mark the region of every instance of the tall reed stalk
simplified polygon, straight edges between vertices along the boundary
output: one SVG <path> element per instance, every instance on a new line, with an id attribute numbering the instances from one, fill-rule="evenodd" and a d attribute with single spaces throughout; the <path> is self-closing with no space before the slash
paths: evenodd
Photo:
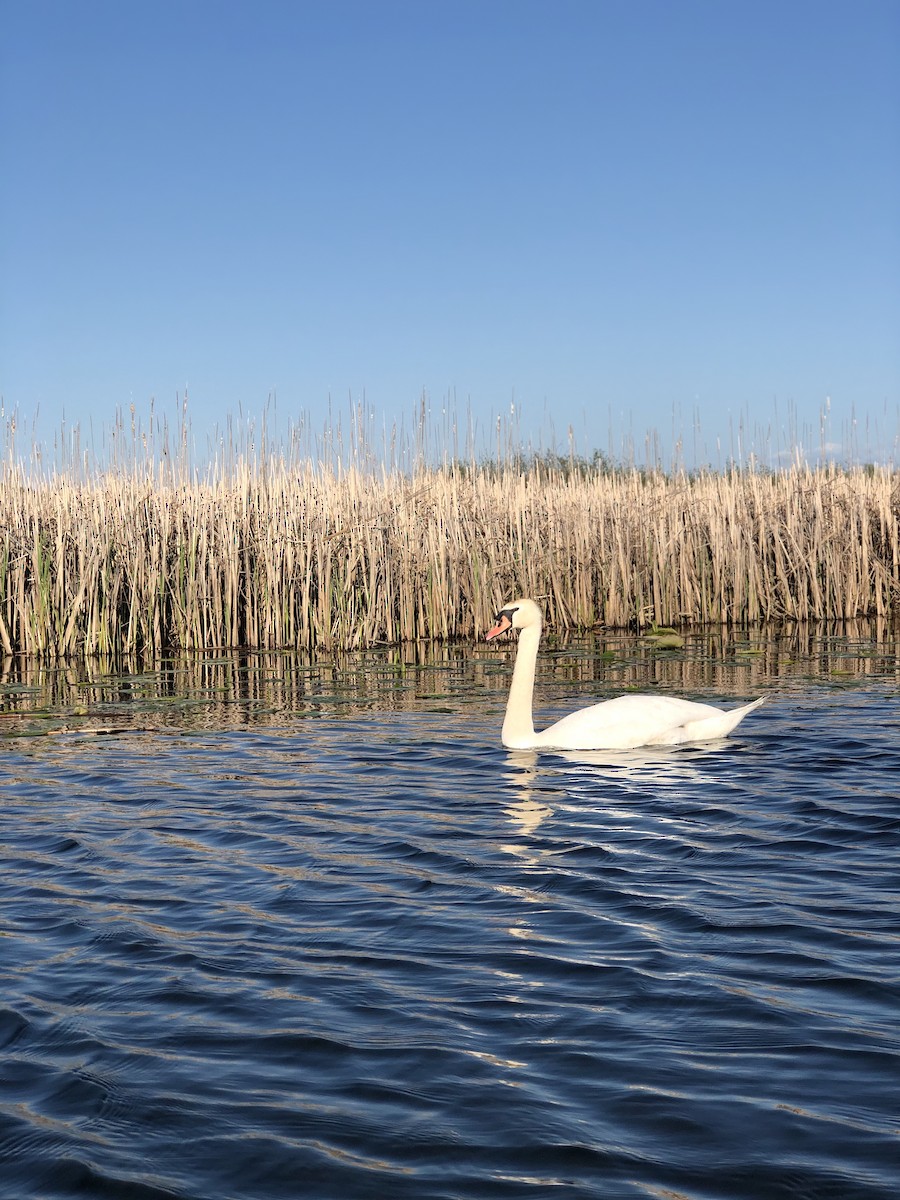
<path id="1" fill-rule="evenodd" d="M 742 626 L 768 619 L 810 620 L 900 614 L 900 474 L 888 468 L 792 467 L 776 474 L 739 469 L 693 476 L 628 469 L 569 469 L 564 459 L 387 469 L 333 462 L 329 465 L 293 464 L 273 455 L 238 461 L 205 481 L 189 481 L 167 467 L 122 466 L 87 475 L 71 470 L 36 479 L 10 461 L 0 479 L 0 653 L 52 657 L 222 647 L 326 649 L 474 635 L 485 628 L 500 601 L 520 593 L 542 597 L 551 623 L 561 629 L 711 622 Z"/>

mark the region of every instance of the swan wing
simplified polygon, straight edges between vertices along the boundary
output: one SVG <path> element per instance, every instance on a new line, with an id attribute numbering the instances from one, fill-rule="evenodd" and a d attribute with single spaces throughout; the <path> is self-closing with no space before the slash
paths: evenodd
<path id="1" fill-rule="evenodd" d="M 568 715 L 536 735 L 535 745 L 563 749 L 632 749 L 640 746 L 681 744 L 685 742 L 704 741 L 726 736 L 750 710 L 762 703 L 761 699 L 735 709 L 724 711 L 714 706 L 673 697 L 635 694 L 623 696 L 596 704 Z"/>

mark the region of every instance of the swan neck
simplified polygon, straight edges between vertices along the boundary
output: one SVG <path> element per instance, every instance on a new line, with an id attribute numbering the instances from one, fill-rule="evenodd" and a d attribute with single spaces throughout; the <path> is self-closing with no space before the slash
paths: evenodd
<path id="1" fill-rule="evenodd" d="M 540 628 L 528 627 L 520 631 L 513 674 L 502 732 L 503 745 L 514 748 L 528 748 L 534 744 L 535 735 L 532 708 L 537 654 L 541 632 Z"/>

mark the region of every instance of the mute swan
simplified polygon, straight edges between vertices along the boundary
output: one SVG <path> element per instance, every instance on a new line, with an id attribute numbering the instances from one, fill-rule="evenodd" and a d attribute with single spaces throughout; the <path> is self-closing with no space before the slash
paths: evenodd
<path id="1" fill-rule="evenodd" d="M 752 709 L 763 703 L 764 697 L 726 712 L 710 705 L 662 695 L 626 695 L 571 713 L 540 732 L 534 731 L 532 705 L 536 662 L 542 627 L 541 611 L 534 601 L 524 598 L 509 603 L 497 614 L 496 623 L 485 635 L 488 641 L 511 629 L 519 630 L 516 659 L 501 736 L 503 746 L 512 749 L 550 748 L 576 750 L 625 749 L 706 741 L 727 736 Z"/>

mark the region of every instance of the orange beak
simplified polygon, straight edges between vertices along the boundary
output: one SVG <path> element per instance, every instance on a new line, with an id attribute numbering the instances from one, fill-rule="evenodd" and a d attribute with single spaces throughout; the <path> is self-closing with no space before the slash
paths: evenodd
<path id="1" fill-rule="evenodd" d="M 509 616 L 504 613 L 499 614 L 498 623 L 485 634 L 485 640 L 490 640 L 509 630 L 512 626 L 512 622 Z"/>

